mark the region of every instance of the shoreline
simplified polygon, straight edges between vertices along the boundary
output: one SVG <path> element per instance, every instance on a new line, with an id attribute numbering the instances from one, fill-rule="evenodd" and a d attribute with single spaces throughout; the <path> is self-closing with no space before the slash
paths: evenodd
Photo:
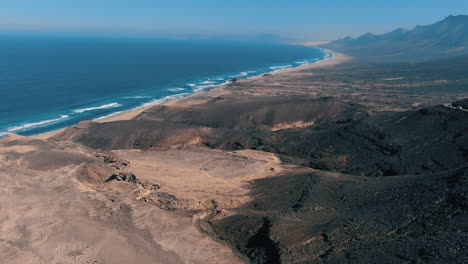
<path id="1" fill-rule="evenodd" d="M 90 121 L 101 123 L 126 120 L 130 120 L 143 112 L 157 105 L 173 105 L 181 101 L 201 94 L 218 93 L 223 92 L 226 85 L 221 85 L 223 86 L 214 87 L 205 91 L 195 93 L 179 98 L 170 99 L 162 103 L 144 107 L 139 107 L 123 111 L 104 118 L 98 118 Z M 324 54 L 325 53 L 331 54 L 331 57 L 327 58 L 311 63 L 291 68 L 282 69 L 253 76 L 246 78 L 247 79 L 253 79 L 266 78 L 270 75 L 277 75 L 309 69 L 334 66 L 351 60 L 352 57 L 327 49 L 323 49 Z M 69 128 L 70 127 L 59 129 L 35 135 L 29 136 L 27 137 L 29 138 L 45 140 Z M 7 136 L 12 134 L 16 135 L 14 132 L 6 135 Z"/>

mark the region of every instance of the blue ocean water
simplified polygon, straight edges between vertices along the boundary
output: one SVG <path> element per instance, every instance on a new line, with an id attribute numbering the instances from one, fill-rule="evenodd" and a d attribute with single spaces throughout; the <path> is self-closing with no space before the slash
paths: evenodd
<path id="1" fill-rule="evenodd" d="M 333 55 L 316 48 L 288 45 L 257 43 L 234 43 L 206 41 L 106 38 L 76 37 L 0 36 L 0 136 L 10 132 L 25 135 L 34 135 L 74 125 L 83 120 L 94 120 L 139 107 L 162 103 L 167 100 L 185 96 L 225 84 L 234 78 L 247 77 L 310 63 L 325 59 Z"/>

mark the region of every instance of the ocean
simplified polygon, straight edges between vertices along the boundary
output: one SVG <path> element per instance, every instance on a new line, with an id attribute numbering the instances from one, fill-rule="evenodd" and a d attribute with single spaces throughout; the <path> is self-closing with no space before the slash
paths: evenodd
<path id="1" fill-rule="evenodd" d="M 127 110 L 159 104 L 169 100 L 208 90 L 227 83 L 234 78 L 245 78 L 270 72 L 300 66 L 329 58 L 333 55 L 318 48 L 279 44 L 251 43 L 238 43 L 202 40 L 177 40 L 81 37 L 9 36 L 0 36 L 0 137 L 9 133 L 16 133 L 22 135 L 35 135 L 71 126 L 85 120 L 96 120 L 120 113 Z"/>

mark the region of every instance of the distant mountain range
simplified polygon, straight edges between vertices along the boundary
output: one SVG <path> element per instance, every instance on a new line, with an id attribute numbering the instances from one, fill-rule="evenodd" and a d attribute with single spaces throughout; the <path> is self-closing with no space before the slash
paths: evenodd
<path id="1" fill-rule="evenodd" d="M 405 60 L 421 60 L 468 54 L 468 15 L 459 15 L 457 16 L 450 16 L 441 21 L 431 25 L 421 26 L 417 26 L 411 30 L 400 28 L 386 34 L 378 35 L 368 33 L 357 38 L 346 37 L 321 46 L 330 49 L 350 55 L 355 56 L 361 59 L 374 61 Z"/>

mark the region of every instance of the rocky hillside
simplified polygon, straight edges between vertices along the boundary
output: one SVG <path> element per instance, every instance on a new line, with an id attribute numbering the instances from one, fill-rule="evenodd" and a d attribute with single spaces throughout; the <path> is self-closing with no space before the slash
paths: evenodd
<path id="1" fill-rule="evenodd" d="M 19 179 L 30 181 L 29 173 L 36 173 L 31 189 L 44 188 L 42 195 L 61 194 L 52 192 L 48 178 L 72 169 L 64 181 L 80 183 L 66 191 L 97 192 L 78 208 L 95 208 L 96 212 L 109 212 L 110 218 L 92 218 L 91 226 L 102 222 L 122 228 L 124 236 L 133 238 L 131 246 L 148 245 L 145 255 L 160 254 L 155 243 L 168 248 L 187 263 L 307 263 L 467 263 L 468 197 L 468 103 L 466 91 L 466 58 L 420 63 L 348 64 L 331 68 L 307 69 L 237 81 L 230 85 L 145 110 L 131 119 L 103 122 L 83 122 L 56 135 L 45 142 L 22 139 L 2 142 L 0 157 L 8 166 L 2 175 L 11 178 L 8 172 L 15 171 L 15 180 L 5 187 L 18 193 L 16 197 L 25 197 L 23 189 L 15 187 Z M 102 253 L 84 252 L 95 259 L 102 258 Z M 57 201 L 56 197 L 39 198 L 34 201 Z M 58 202 L 53 218 L 64 210 Z M 79 148 L 83 155 L 71 155 L 74 148 Z M 7 227 L 16 227 L 11 216 Z M 93 202 L 95 197 L 101 197 L 102 203 Z M 77 219 L 75 214 L 67 214 L 68 218 Z M 128 254 L 135 252 L 129 245 Z M 208 234 L 211 239 L 199 239 Z"/>

